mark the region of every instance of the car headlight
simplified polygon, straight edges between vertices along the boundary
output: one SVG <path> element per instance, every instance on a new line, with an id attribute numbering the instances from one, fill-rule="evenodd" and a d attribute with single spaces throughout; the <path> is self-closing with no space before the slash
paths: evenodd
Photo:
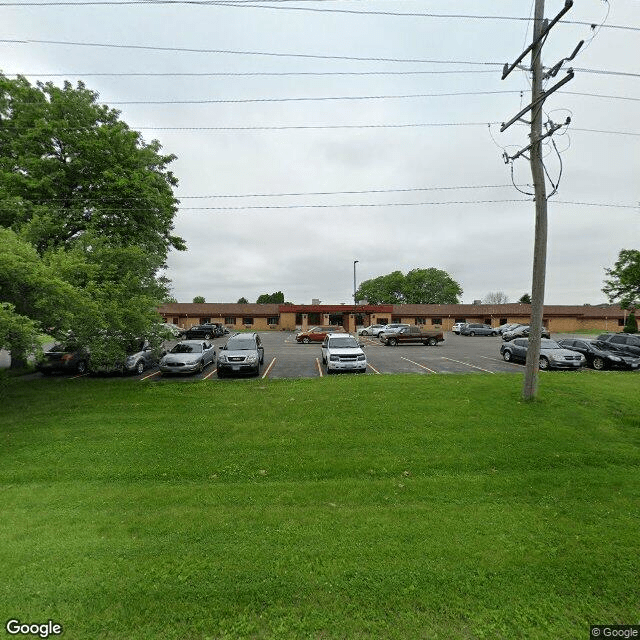
<path id="1" fill-rule="evenodd" d="M 219 354 L 218 359 L 219 362 L 227 362 L 227 356 L 224 354 Z"/>
<path id="2" fill-rule="evenodd" d="M 126 359 L 126 365 L 129 366 L 133 366 L 135 363 L 135 358 L 132 356 L 128 356 Z"/>
<path id="3" fill-rule="evenodd" d="M 358 355 L 357 358 L 358 361 L 364 361 L 366 359 L 364 354 L 360 355 Z"/>

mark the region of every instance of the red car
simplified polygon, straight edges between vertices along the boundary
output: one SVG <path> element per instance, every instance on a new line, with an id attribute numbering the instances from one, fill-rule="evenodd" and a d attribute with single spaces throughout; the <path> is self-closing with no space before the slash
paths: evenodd
<path id="1" fill-rule="evenodd" d="M 322 342 L 328 333 L 346 333 L 342 326 L 334 325 L 328 326 L 318 326 L 311 328 L 306 331 L 301 332 L 296 335 L 296 341 L 299 343 Z"/>

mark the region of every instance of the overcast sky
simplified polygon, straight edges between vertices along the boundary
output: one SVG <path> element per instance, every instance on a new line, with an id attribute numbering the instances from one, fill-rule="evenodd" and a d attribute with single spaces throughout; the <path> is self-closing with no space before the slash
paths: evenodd
<path id="1" fill-rule="evenodd" d="M 171 167 L 179 180 L 180 207 L 174 230 L 187 241 L 188 252 L 170 254 L 168 272 L 176 300 L 189 302 L 198 294 L 210 302 L 231 302 L 281 290 L 289 302 L 310 303 L 314 297 L 329 305 L 352 301 L 354 259 L 358 282 L 397 270 L 436 267 L 449 273 L 461 285 L 465 304 L 502 290 L 512 302 L 530 290 L 534 233 L 534 202 L 514 188 L 503 153 L 513 154 L 528 144 L 528 127 L 516 124 L 500 134 L 500 126 L 530 102 L 529 74 L 519 69 L 501 81 L 502 64 L 514 61 L 530 42 L 533 0 L 469 1 L 270 0 L 178 3 L 127 2 L 123 4 L 85 1 L 76 5 L 0 6 L 0 67 L 5 74 L 23 73 L 32 81 L 84 81 L 131 126 L 178 157 Z M 640 55 L 640 2 L 636 0 L 581 0 L 550 33 L 542 55 L 547 68 L 571 54 L 580 39 L 587 41 L 580 54 L 546 85 L 556 84 L 573 64 L 576 77 L 546 101 L 545 114 L 556 124 L 571 116 L 571 125 L 557 132 L 545 147 L 547 173 L 560 189 L 550 201 L 546 304 L 601 304 L 604 269 L 612 266 L 622 248 L 640 248 Z M 513 166 L 516 185 L 531 192 L 529 161 L 520 159 Z M 553 19 L 565 2 L 547 0 L 545 15 Z"/>

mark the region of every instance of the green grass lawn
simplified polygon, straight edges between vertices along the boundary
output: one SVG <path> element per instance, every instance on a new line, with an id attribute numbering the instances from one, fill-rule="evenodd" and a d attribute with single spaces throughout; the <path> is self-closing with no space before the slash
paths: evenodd
<path id="1" fill-rule="evenodd" d="M 66 639 L 204 639 L 512 639 L 589 638 L 589 624 L 640 623 L 640 374 L 586 372 L 541 374 L 540 401 L 521 403 L 521 375 L 335 376 L 324 379 L 218 382 L 139 382 L 129 379 L 1 380 L 0 549 L 0 618 L 62 623 Z"/>

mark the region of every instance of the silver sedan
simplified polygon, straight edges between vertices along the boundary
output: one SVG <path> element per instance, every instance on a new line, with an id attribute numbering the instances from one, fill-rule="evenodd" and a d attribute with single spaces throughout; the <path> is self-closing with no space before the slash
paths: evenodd
<path id="1" fill-rule="evenodd" d="M 168 353 L 163 356 L 160 362 L 160 370 L 163 374 L 170 373 L 189 373 L 202 372 L 206 366 L 214 362 L 216 355 L 214 347 L 208 342 L 200 340 L 184 340 L 175 345 Z"/>

